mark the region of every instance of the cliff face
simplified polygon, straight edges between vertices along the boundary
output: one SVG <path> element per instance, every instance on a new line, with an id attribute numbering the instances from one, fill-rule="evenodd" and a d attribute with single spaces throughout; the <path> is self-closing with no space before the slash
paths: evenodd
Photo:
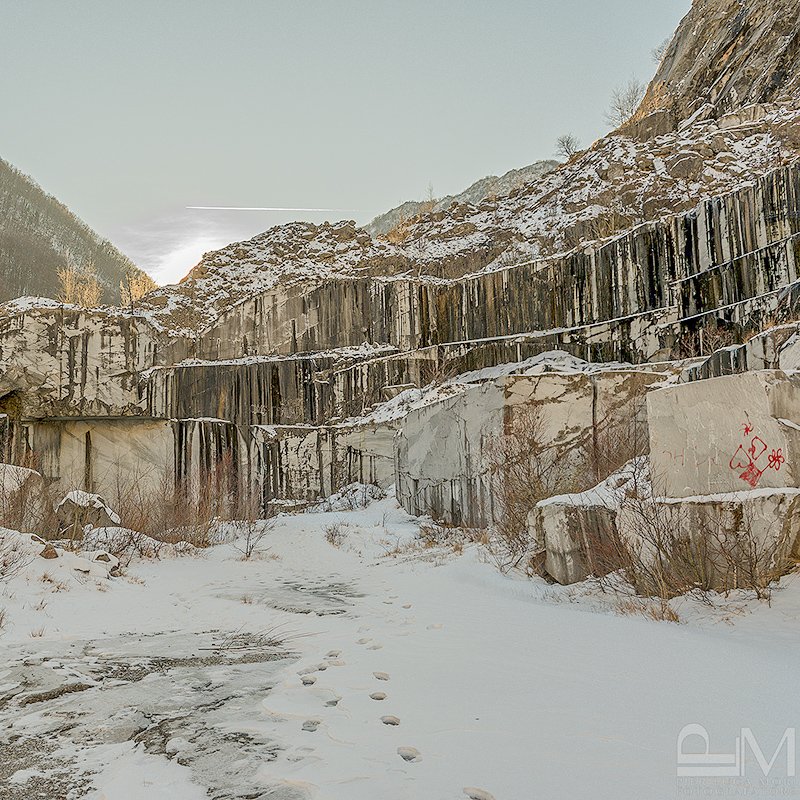
<path id="1" fill-rule="evenodd" d="M 765 104 L 793 97 L 800 88 L 800 2 L 793 0 L 695 0 L 691 10 L 682 22 L 665 53 L 642 106 L 644 112 L 660 109 L 671 109 L 678 121 L 687 119 L 709 103 L 715 117 L 752 104 Z"/>
<path id="2" fill-rule="evenodd" d="M 31 179 L 0 158 L 0 302 L 25 295 L 57 296 L 60 289 L 58 271 L 69 266 L 94 269 L 103 289 L 103 300 L 110 303 L 119 301 L 119 284 L 126 274 L 139 272 L 132 262 L 109 242 L 101 238 L 55 198 L 47 194 Z"/>

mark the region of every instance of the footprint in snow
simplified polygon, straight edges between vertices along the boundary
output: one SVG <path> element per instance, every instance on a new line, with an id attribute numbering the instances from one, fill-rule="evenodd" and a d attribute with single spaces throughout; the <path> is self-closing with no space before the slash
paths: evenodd
<path id="1" fill-rule="evenodd" d="M 372 639 L 368 637 L 366 638 L 362 638 L 358 640 L 357 639 L 357 644 L 362 645 L 368 644 Z"/>
<path id="2" fill-rule="evenodd" d="M 338 658 L 341 654 L 341 650 L 332 650 L 327 653 L 325 657 L 328 659 L 334 659 Z"/>
<path id="3" fill-rule="evenodd" d="M 317 672 L 324 671 L 328 668 L 328 663 L 322 663 L 315 665 L 311 666 L 298 670 L 297 674 L 301 676 L 301 677 L 307 675 Z"/>
<path id="4" fill-rule="evenodd" d="M 373 672 L 374 677 L 378 680 L 384 681 L 388 681 L 390 678 L 389 674 L 385 672 Z"/>
<path id="5" fill-rule="evenodd" d="M 382 701 L 386 699 L 387 695 L 383 692 L 373 692 L 368 696 L 373 700 L 378 701 Z"/>
<path id="6" fill-rule="evenodd" d="M 408 762 L 418 762 L 422 760 L 421 754 L 415 747 L 398 747 L 397 750 L 398 755 L 404 760 Z"/>
<path id="7" fill-rule="evenodd" d="M 402 606 L 403 609 L 409 609 L 413 606 L 412 605 L 411 603 L 407 603 Z"/>
<path id="8" fill-rule="evenodd" d="M 471 800 L 495 800 L 494 796 L 485 790 L 473 787 L 465 787 L 463 790 L 464 794 Z"/>
<path id="9" fill-rule="evenodd" d="M 305 675 L 301 677 L 302 684 L 305 686 L 310 686 L 316 683 L 317 679 L 314 675 Z"/>
<path id="10" fill-rule="evenodd" d="M 325 702 L 325 706 L 328 707 L 334 707 L 338 706 L 339 702 L 340 702 L 341 698 L 335 698 Z"/>
<path id="11" fill-rule="evenodd" d="M 338 667 L 339 666 L 343 666 L 347 663 L 342 659 L 330 659 L 328 662 L 330 666 Z"/>
<path id="12" fill-rule="evenodd" d="M 384 725 L 393 726 L 397 726 L 400 724 L 400 720 L 398 717 L 391 715 L 388 715 L 381 717 L 381 721 Z"/>
<path id="13" fill-rule="evenodd" d="M 377 650 L 382 649 L 382 645 L 378 643 L 376 643 L 371 645 L 366 649 L 373 650 Z"/>
<path id="14" fill-rule="evenodd" d="M 322 721 L 318 719 L 310 719 L 303 722 L 302 729 L 303 731 L 312 732 L 316 732 Z"/>

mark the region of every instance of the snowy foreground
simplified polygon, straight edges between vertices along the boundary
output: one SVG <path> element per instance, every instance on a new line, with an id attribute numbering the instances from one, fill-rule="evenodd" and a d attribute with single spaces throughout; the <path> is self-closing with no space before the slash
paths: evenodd
<path id="1" fill-rule="evenodd" d="M 246 562 L 229 543 L 193 555 L 132 562 L 119 578 L 99 580 L 40 558 L 0 590 L 6 621 L 0 641 L 0 798 L 89 797 L 98 800 L 253 798 L 344 800 L 584 798 L 662 798 L 691 795 L 692 787 L 676 777 L 676 739 L 685 724 L 700 723 L 711 734 L 711 752 L 732 752 L 741 727 L 751 728 L 770 758 L 786 728 L 800 722 L 796 674 L 800 656 L 800 582 L 792 575 L 774 595 L 772 605 L 746 601 L 713 610 L 695 602 L 678 603 L 681 625 L 613 612 L 613 600 L 586 588 L 569 590 L 500 575 L 476 545 L 459 554 L 445 547 L 424 548 L 416 539 L 418 527 L 389 498 L 359 510 L 282 516 L 262 542 L 262 554 Z M 326 541 L 326 527 L 341 522 L 339 548 Z"/>

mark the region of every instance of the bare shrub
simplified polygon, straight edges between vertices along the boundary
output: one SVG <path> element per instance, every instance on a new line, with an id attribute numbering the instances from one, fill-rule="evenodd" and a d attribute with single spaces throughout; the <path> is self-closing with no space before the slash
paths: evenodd
<path id="1" fill-rule="evenodd" d="M 327 542 L 332 546 L 337 548 L 341 547 L 345 540 L 346 535 L 343 522 L 340 520 L 324 526 L 323 530 Z"/>
<path id="2" fill-rule="evenodd" d="M 623 615 L 639 615 L 654 621 L 662 621 L 671 622 L 676 624 L 680 622 L 680 617 L 667 601 L 652 601 L 636 597 L 623 599 L 617 605 L 617 612 Z"/>
<path id="3" fill-rule="evenodd" d="M 554 495 L 586 489 L 592 485 L 591 478 L 587 480 L 578 467 L 585 459 L 585 442 L 577 440 L 555 444 L 547 440 L 542 409 L 535 405 L 517 410 L 503 435 L 487 442 L 486 451 L 489 479 L 493 496 L 501 508 L 495 528 L 495 541 L 492 549 L 500 568 L 505 570 L 521 566 L 531 567 L 524 563 L 531 553 L 531 542 L 527 527 L 528 515 L 538 502 Z"/>
<path id="4" fill-rule="evenodd" d="M 443 547 L 452 550 L 455 554 L 459 555 L 463 552 L 465 545 L 476 543 L 489 544 L 489 539 L 486 531 L 478 528 L 468 528 L 440 523 L 428 523 L 420 526 L 419 531 L 419 538 L 425 548 Z"/>
<path id="5" fill-rule="evenodd" d="M 0 531 L 0 583 L 8 581 L 22 571 L 33 561 L 33 557 L 28 549 L 24 548 L 20 537 L 14 536 L 5 536 Z"/>
<path id="6" fill-rule="evenodd" d="M 667 37 L 657 46 L 651 50 L 651 57 L 655 64 L 660 64 L 664 57 L 671 43 L 671 37 Z"/>
<path id="7" fill-rule="evenodd" d="M 235 466 L 230 456 L 224 455 L 210 471 L 195 480 L 176 485 L 172 471 L 165 470 L 158 474 L 146 471 L 135 473 L 118 469 L 116 473 L 112 504 L 126 527 L 160 541 L 170 543 L 187 542 L 201 549 L 210 545 L 220 522 L 225 520 L 254 521 L 258 518 L 258 503 L 255 495 L 241 490 Z"/>
<path id="8" fill-rule="evenodd" d="M 136 303 L 147 294 L 157 288 L 157 284 L 147 273 L 137 270 L 129 270 L 126 274 L 124 280 L 120 282 L 119 286 L 121 306 L 126 307 L 135 308 Z"/>
<path id="9" fill-rule="evenodd" d="M 90 263 L 82 267 L 71 264 L 64 268 L 58 270 L 57 274 L 61 285 L 59 300 L 64 303 L 72 304 L 86 308 L 96 308 L 102 300 L 103 290 L 93 264 Z"/>
<path id="10" fill-rule="evenodd" d="M 598 574 L 621 575 L 638 596 L 657 600 L 662 605 L 674 597 L 691 594 L 708 602 L 714 593 L 726 595 L 735 590 L 752 591 L 756 598 L 769 601 L 775 582 L 792 568 L 791 549 L 791 526 L 786 525 L 778 532 L 772 526 L 766 529 L 751 507 L 734 500 L 713 511 L 703 504 L 684 504 L 679 501 L 669 502 L 655 497 L 646 462 L 641 459 L 634 467 L 633 477 L 627 485 L 617 513 L 619 535 L 598 543 L 590 540 L 586 545 Z M 603 587 L 617 591 L 620 584 L 612 577 L 602 581 Z"/>
<path id="11" fill-rule="evenodd" d="M 567 133 L 558 137 L 556 144 L 556 154 L 568 161 L 580 151 L 580 142 L 576 136 L 571 133 Z"/>
<path id="12" fill-rule="evenodd" d="M 274 518 L 259 520 L 253 519 L 239 520 L 228 524 L 235 531 L 236 537 L 231 543 L 234 548 L 241 553 L 243 560 L 248 560 L 262 552 L 262 542 L 269 532 L 273 529 L 275 521 Z"/>
<path id="13" fill-rule="evenodd" d="M 779 521 L 775 521 L 765 529 L 751 506 L 732 504 L 723 518 L 714 524 L 706 522 L 699 527 L 699 535 L 710 542 L 715 588 L 725 593 L 740 589 L 752 591 L 758 599 L 770 601 L 775 583 L 794 568 L 794 561 L 791 555 L 793 530 L 790 525 L 782 525 L 781 530 L 774 530 Z"/>
<path id="14" fill-rule="evenodd" d="M 609 409 L 589 429 L 562 430 L 555 438 L 546 430 L 543 406 L 531 405 L 515 409 L 503 435 L 488 442 L 486 448 L 489 478 L 493 496 L 500 506 L 494 531 L 495 536 L 493 550 L 501 570 L 522 566 L 529 572 L 540 572 L 540 559 L 530 560 L 533 553 L 532 542 L 528 530 L 528 515 L 541 500 L 557 495 L 579 493 L 594 487 L 629 462 L 647 452 L 649 439 L 642 398 L 635 397 Z"/>

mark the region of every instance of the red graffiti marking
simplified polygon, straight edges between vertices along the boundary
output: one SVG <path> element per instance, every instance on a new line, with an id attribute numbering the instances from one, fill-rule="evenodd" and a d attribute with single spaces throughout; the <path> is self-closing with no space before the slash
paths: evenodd
<path id="1" fill-rule="evenodd" d="M 775 450 L 773 448 L 772 452 L 768 458 L 768 467 L 780 471 L 781 465 L 785 463 L 785 458 L 781 449 Z"/>
<path id="2" fill-rule="evenodd" d="M 761 477 L 767 469 L 773 469 L 778 472 L 786 460 L 782 449 L 773 449 L 767 457 L 766 463 L 760 466 L 758 462 L 768 450 L 767 444 L 758 436 L 752 436 L 749 441 L 745 441 L 739 445 L 729 463 L 730 469 L 741 472 L 739 477 L 754 488 L 758 486 Z M 748 422 L 742 425 L 745 437 L 750 437 L 754 430 L 753 426 Z"/>

